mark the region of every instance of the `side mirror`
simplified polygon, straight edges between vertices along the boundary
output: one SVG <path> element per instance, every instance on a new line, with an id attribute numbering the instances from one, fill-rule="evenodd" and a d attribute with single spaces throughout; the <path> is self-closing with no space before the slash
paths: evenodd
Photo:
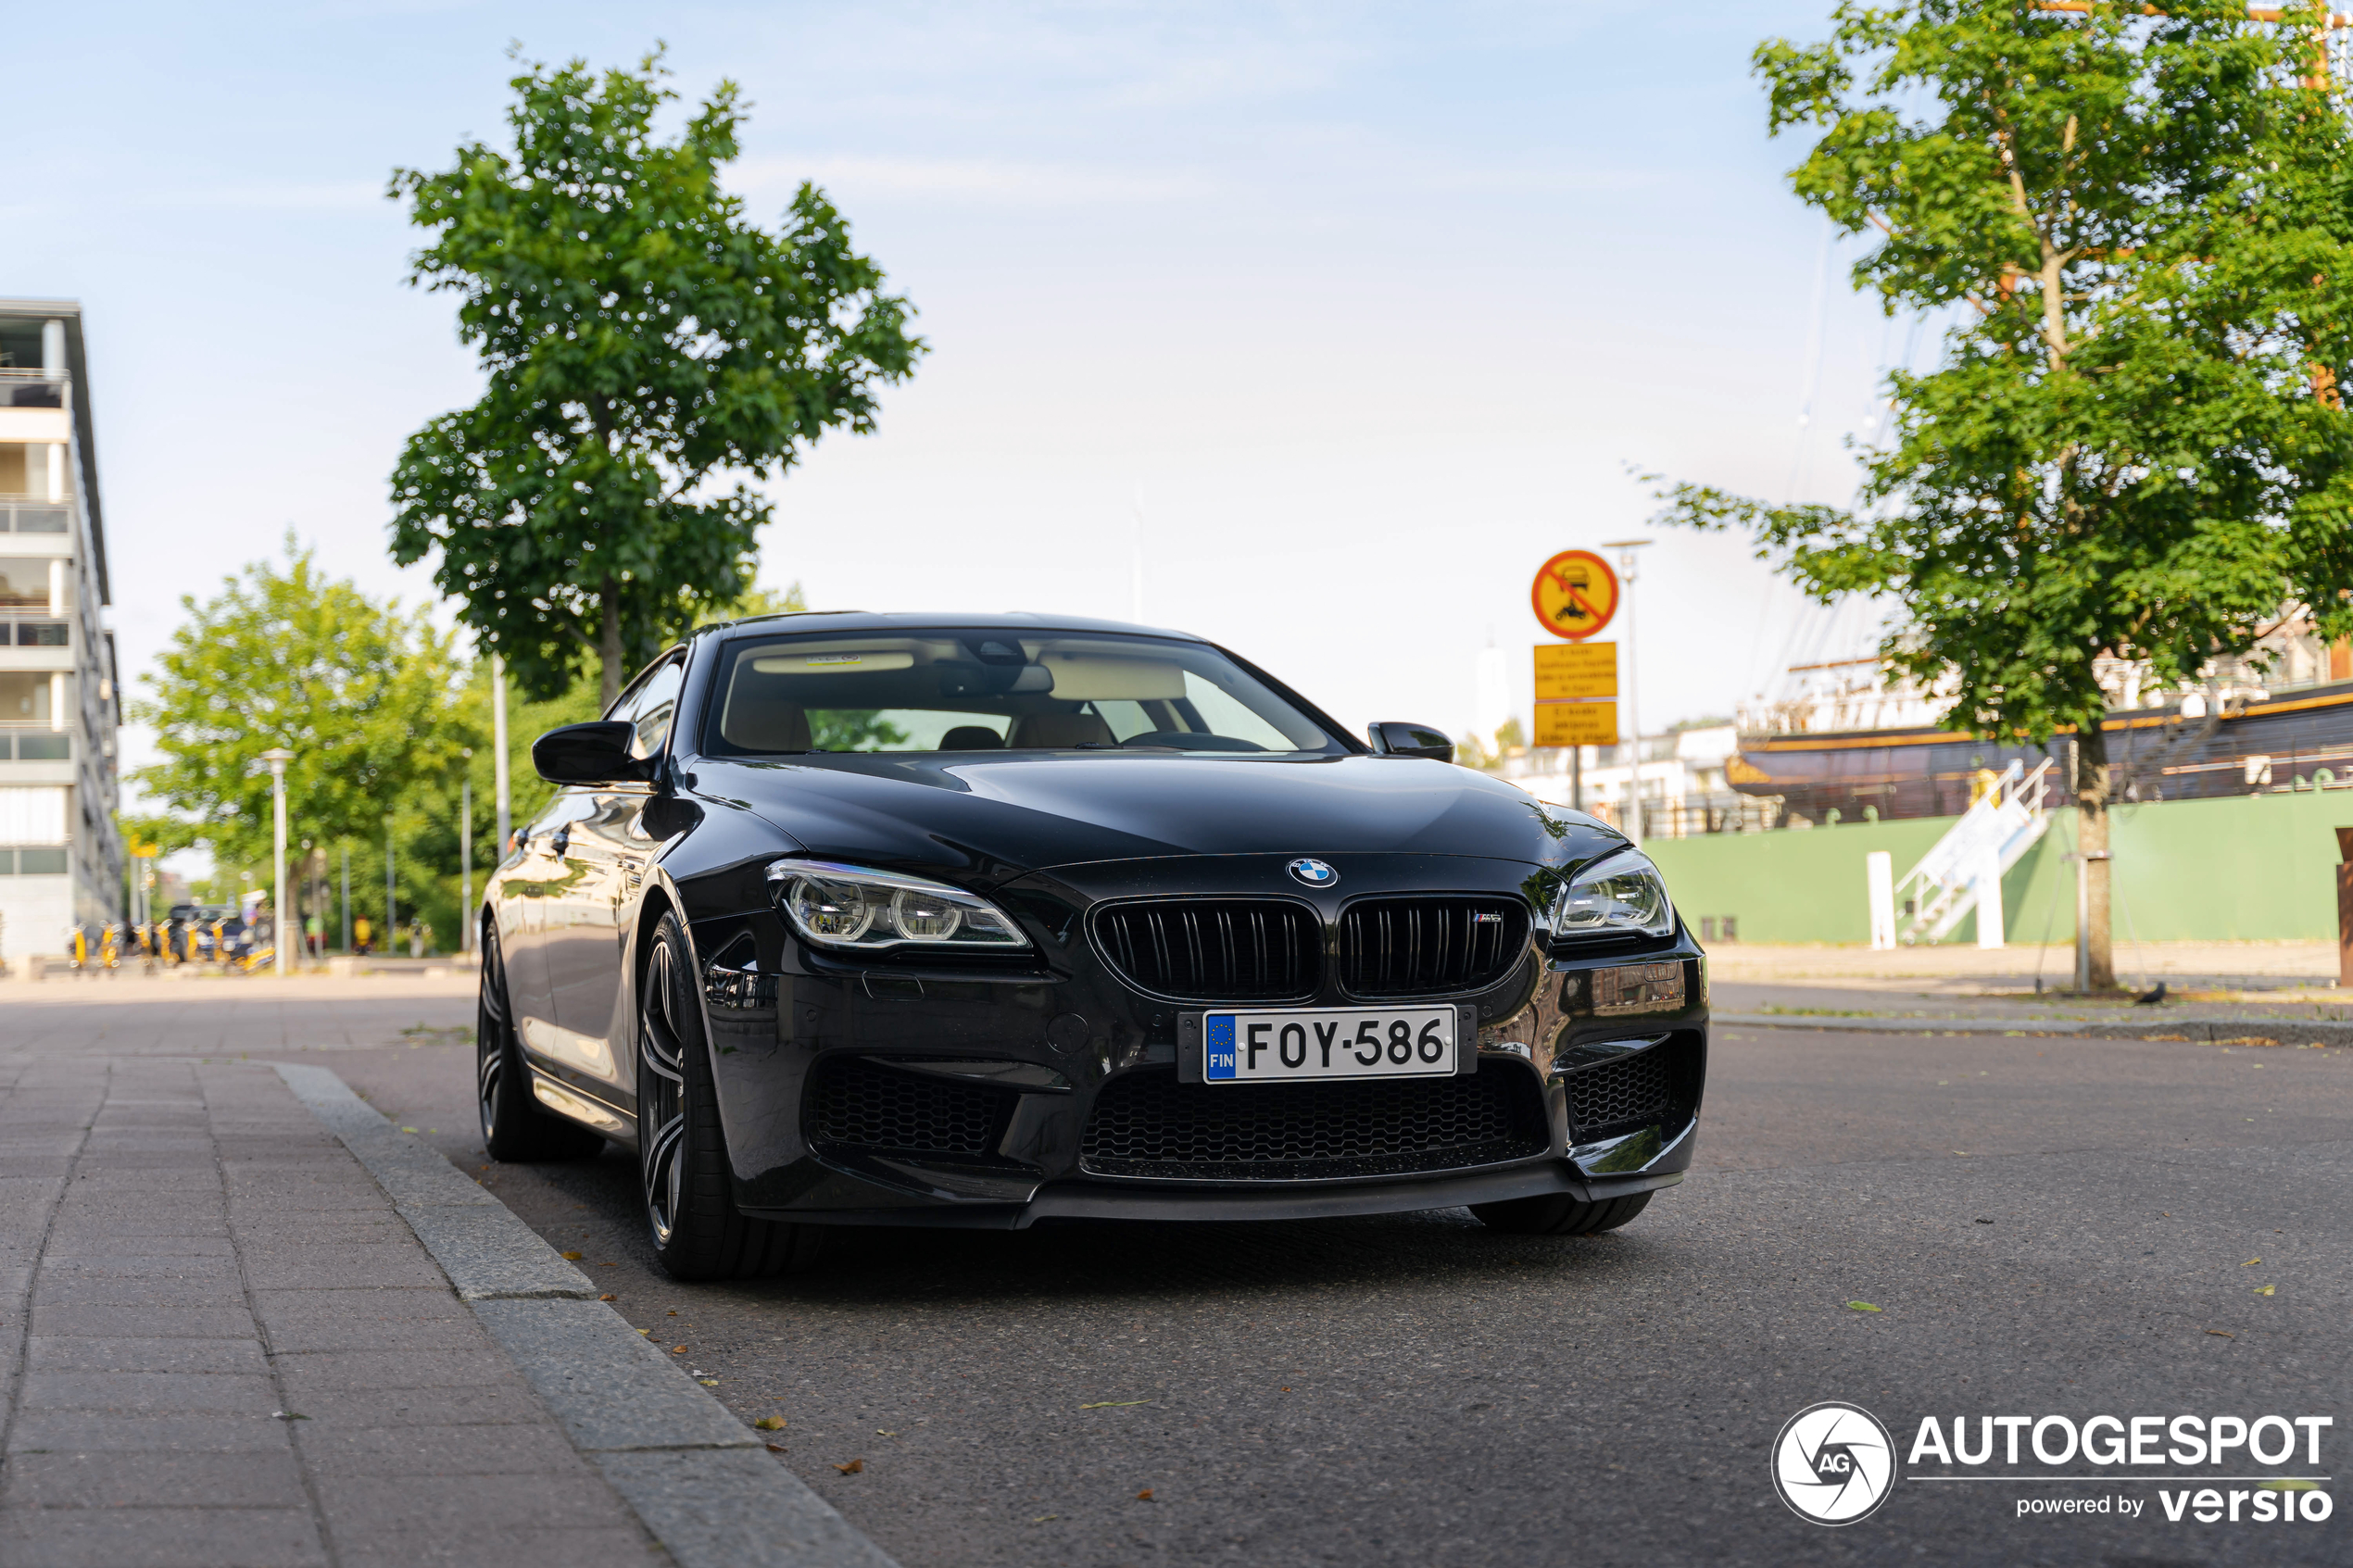
<path id="1" fill-rule="evenodd" d="M 1446 734 L 1433 726 L 1407 721 L 1378 721 L 1368 726 L 1369 738 L 1376 754 L 1421 758 L 1451 763 L 1453 759 L 1454 745 Z"/>
<path id="2" fill-rule="evenodd" d="M 579 785 L 648 781 L 653 777 L 654 760 L 631 756 L 635 726 L 622 721 L 598 721 L 561 727 L 539 736 L 532 746 L 534 767 L 543 779 L 553 784 Z"/>

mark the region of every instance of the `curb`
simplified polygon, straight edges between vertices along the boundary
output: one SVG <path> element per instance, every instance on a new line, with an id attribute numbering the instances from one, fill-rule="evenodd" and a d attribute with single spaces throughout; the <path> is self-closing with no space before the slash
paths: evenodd
<path id="1" fill-rule="evenodd" d="M 2353 1046 L 2353 1022 L 2284 1019 L 2152 1018 L 2142 1023 L 2041 1020 L 1814 1017 L 1798 1014 L 1717 1014 L 1710 1022 L 1726 1026 L 1912 1035 L 2045 1035 L 2121 1040 L 2184 1040 L 2194 1043 L 2229 1042 L 2249 1038 L 2266 1038 L 2295 1045 Z"/>
<path id="2" fill-rule="evenodd" d="M 594 1285 L 487 1191 L 423 1143 L 399 1132 L 328 1069 L 307 1065 L 275 1064 L 289 1088 L 370 1172 L 483 1325 L 560 1421 L 574 1448 L 592 1461 L 682 1568 L 899 1568 L 894 1562 L 779 1462 L 744 1424 L 602 1301 Z"/>

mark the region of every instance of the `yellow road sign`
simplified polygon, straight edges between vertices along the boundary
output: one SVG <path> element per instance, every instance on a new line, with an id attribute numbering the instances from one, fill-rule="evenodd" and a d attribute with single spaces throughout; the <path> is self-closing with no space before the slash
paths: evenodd
<path id="1" fill-rule="evenodd" d="M 1544 747 L 1618 745 L 1617 706 L 1615 700 L 1541 700 L 1536 704 L 1534 746 Z"/>
<path id="2" fill-rule="evenodd" d="M 1536 616 L 1551 634 L 1576 641 L 1594 635 L 1605 627 L 1617 608 L 1620 590 L 1617 578 L 1606 561 L 1590 551 L 1573 550 L 1558 553 L 1542 565 L 1531 584 L 1530 603 Z"/>
<path id="3" fill-rule="evenodd" d="M 1618 695 L 1617 648 L 1616 643 L 1570 643 L 1537 646 L 1534 649 L 1534 695 L 1537 700 L 1613 698 Z"/>

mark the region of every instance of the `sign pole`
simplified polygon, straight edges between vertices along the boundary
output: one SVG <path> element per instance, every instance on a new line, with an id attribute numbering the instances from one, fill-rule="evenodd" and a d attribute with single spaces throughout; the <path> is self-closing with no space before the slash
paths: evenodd
<path id="1" fill-rule="evenodd" d="M 1618 574 L 1623 583 L 1627 617 L 1625 700 L 1627 743 L 1630 754 L 1628 821 L 1623 829 L 1637 846 L 1643 839 L 1643 810 L 1641 790 L 1642 749 L 1637 676 L 1636 626 L 1633 599 L 1637 551 L 1654 542 L 1646 539 L 1608 542 L 1604 547 L 1619 551 Z"/>

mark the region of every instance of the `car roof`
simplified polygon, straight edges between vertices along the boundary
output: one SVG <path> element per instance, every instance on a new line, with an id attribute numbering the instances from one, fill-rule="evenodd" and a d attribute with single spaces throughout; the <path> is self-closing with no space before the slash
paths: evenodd
<path id="1" fill-rule="evenodd" d="M 1207 640 L 1192 633 L 1107 620 L 1023 611 L 979 613 L 962 611 L 925 612 L 873 612 L 871 611 L 789 612 L 712 624 L 698 629 L 697 635 L 751 630 L 804 633 L 837 632 L 917 632 L 948 629 L 1012 633 L 1098 633 L 1139 634 L 1201 643 Z"/>

